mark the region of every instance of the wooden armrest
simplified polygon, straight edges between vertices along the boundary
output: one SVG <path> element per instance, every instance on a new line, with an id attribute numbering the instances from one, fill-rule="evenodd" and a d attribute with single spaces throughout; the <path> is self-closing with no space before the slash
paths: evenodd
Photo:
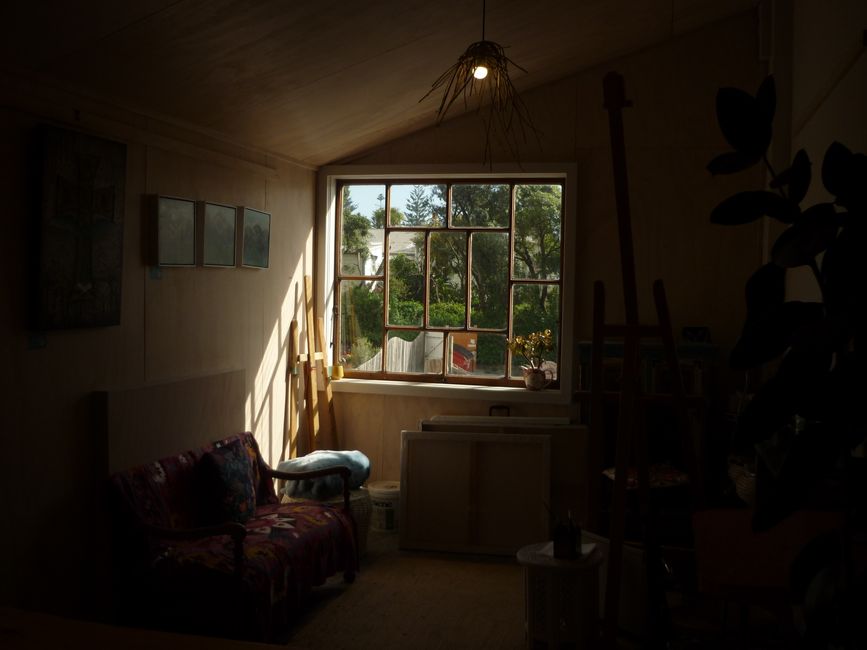
<path id="1" fill-rule="evenodd" d="M 346 466 L 334 466 L 328 468 L 297 472 L 286 472 L 268 468 L 269 477 L 273 479 L 292 480 L 297 480 L 310 479 L 330 475 L 337 474 L 341 476 L 343 484 L 344 510 L 350 514 L 349 480 L 351 475 L 351 469 Z"/>
<path id="2" fill-rule="evenodd" d="M 189 528 L 173 528 L 148 525 L 144 525 L 147 532 L 156 537 L 169 540 L 189 540 L 220 535 L 227 535 L 232 538 L 234 546 L 235 573 L 240 574 L 243 564 L 243 544 L 247 531 L 242 523 L 228 521 L 217 525 Z"/>

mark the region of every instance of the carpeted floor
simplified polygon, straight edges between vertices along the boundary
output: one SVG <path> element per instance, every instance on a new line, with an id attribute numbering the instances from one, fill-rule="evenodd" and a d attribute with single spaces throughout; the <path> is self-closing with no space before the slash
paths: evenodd
<path id="1" fill-rule="evenodd" d="M 411 648 L 419 650 L 484 649 L 508 650 L 524 648 L 524 602 L 522 569 L 514 558 L 403 551 L 399 550 L 397 534 L 371 532 L 361 570 L 354 584 L 346 586 L 339 577 L 314 590 L 307 606 L 287 633 L 287 647 L 308 650 L 382 650 Z M 672 625 L 669 647 L 673 650 L 780 650 L 790 647 L 791 638 L 784 634 L 778 620 L 754 609 L 750 623 L 745 626 L 731 619 L 727 631 L 721 631 L 719 603 L 695 598 L 685 600 L 677 594 L 668 594 Z M 641 648 L 645 644 L 622 636 L 618 644 L 625 649 Z"/>
<path id="2" fill-rule="evenodd" d="M 333 581 L 317 589 L 312 604 L 293 626 L 288 639 L 288 648 L 318 649 L 387 650 L 392 648 L 435 649 L 474 648 L 518 649 L 524 647 L 523 577 L 521 568 L 513 558 L 466 557 L 462 555 L 400 551 L 397 547 L 397 534 L 371 532 L 361 571 L 353 585 Z"/>

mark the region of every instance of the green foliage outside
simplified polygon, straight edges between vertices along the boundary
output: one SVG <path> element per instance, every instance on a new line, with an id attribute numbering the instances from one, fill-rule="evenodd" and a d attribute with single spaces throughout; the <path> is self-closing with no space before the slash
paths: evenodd
<path id="1" fill-rule="evenodd" d="M 372 216 L 372 223 L 375 228 L 386 228 L 385 217 L 385 207 L 374 209 Z M 391 218 L 389 226 L 398 226 L 405 225 L 405 215 L 398 209 L 391 206 L 390 213 Z"/>
<path id="2" fill-rule="evenodd" d="M 347 186 L 343 192 L 342 229 L 342 268 L 344 273 L 359 274 L 363 271 L 365 261 L 370 257 L 370 250 L 368 246 L 371 224 L 369 220 L 362 215 L 357 213 L 357 206 L 351 198 L 350 190 Z"/>
<path id="3" fill-rule="evenodd" d="M 471 283 L 472 307 L 471 324 L 477 327 L 505 328 L 504 315 L 508 304 L 509 240 L 507 234 L 474 232 L 471 244 L 473 265 L 467 278 L 466 235 L 460 232 L 434 233 L 431 240 L 430 327 L 463 327 L 466 322 L 464 299 L 467 280 Z M 514 278 L 519 279 L 560 279 L 561 189 L 558 185 L 522 185 L 517 188 L 516 201 Z M 343 298 L 343 348 L 352 340 L 352 365 L 359 366 L 361 356 L 374 354 L 381 347 L 384 328 L 382 321 L 382 286 L 378 283 L 356 283 Z M 415 237 L 416 256 L 399 254 L 389 260 L 389 321 L 392 325 L 423 326 L 424 268 L 423 235 Z M 467 184 L 452 186 L 453 225 L 479 228 L 509 226 L 509 185 Z M 556 284 L 518 285 L 513 310 L 513 333 L 520 334 L 551 329 L 558 338 L 559 292 Z M 444 224 L 444 210 L 432 207 L 446 203 L 447 185 L 413 186 L 404 212 L 391 208 L 391 225 L 421 226 Z M 345 186 L 343 205 L 343 270 L 347 273 L 346 258 L 353 256 L 363 261 L 370 256 L 368 244 L 371 228 L 384 226 L 384 207 L 378 208 L 370 220 L 359 213 Z M 477 350 L 477 366 L 500 367 L 504 358 L 505 338 L 495 335 L 479 335 Z M 417 332 L 401 332 L 398 336 L 406 340 L 415 339 Z"/>

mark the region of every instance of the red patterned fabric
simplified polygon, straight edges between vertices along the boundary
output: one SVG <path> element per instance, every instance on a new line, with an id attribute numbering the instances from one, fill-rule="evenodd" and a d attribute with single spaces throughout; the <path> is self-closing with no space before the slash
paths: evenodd
<path id="1" fill-rule="evenodd" d="M 244 522 L 252 516 L 256 509 L 256 487 L 253 477 L 253 466 L 240 440 L 236 440 L 231 443 L 217 448 L 203 455 L 199 462 L 203 473 L 202 480 L 203 502 L 213 507 L 213 523 L 226 521 Z"/>
<path id="2" fill-rule="evenodd" d="M 111 479 L 119 507 L 117 517 L 127 549 L 139 557 L 128 557 L 132 564 L 130 573 L 146 580 L 152 592 L 160 592 L 160 600 L 183 592 L 188 605 L 197 609 L 236 603 L 233 615 L 251 619 L 232 627 L 243 629 L 246 636 L 257 636 L 275 620 L 284 620 L 308 591 L 339 571 L 354 571 L 357 567 L 352 521 L 342 510 L 316 502 L 307 501 L 279 504 L 265 465 L 252 434 L 246 433 L 216 442 L 201 449 L 189 451 L 116 474 Z M 208 481 L 203 478 L 200 462 L 205 454 L 241 442 L 251 463 L 251 476 L 256 485 L 256 511 L 243 523 L 248 533 L 243 543 L 243 570 L 235 574 L 234 543 L 226 534 L 181 541 L 161 539 L 146 534 L 142 524 L 173 528 L 195 527 L 215 523 L 207 520 Z M 227 615 L 213 611 L 215 620 Z"/>

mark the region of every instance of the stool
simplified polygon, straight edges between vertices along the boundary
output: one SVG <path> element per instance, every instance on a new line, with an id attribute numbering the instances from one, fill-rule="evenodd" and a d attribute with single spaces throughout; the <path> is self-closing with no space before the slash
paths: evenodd
<path id="1" fill-rule="evenodd" d="M 599 629 L 599 568 L 603 561 L 603 555 L 595 545 L 584 545 L 581 557 L 571 559 L 553 558 L 553 542 L 543 542 L 522 547 L 517 553 L 517 560 L 524 568 L 525 600 L 525 620 L 527 647 L 534 650 L 544 648 L 596 648 Z"/>

